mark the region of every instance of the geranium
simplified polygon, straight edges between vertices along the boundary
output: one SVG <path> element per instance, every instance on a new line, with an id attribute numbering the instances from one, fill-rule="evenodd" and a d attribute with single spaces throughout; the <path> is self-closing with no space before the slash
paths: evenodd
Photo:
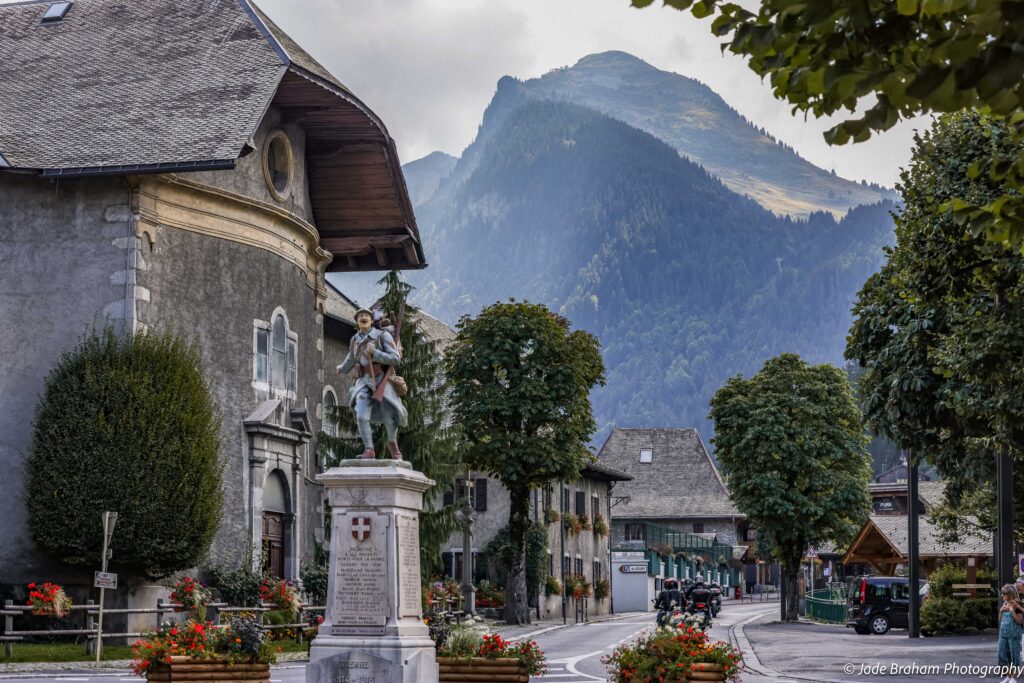
<path id="1" fill-rule="evenodd" d="M 582 530 L 582 523 L 579 517 L 571 513 L 566 515 L 565 516 L 563 522 L 567 532 L 570 535 L 578 535 Z"/>
<path id="2" fill-rule="evenodd" d="M 148 633 L 132 645 L 133 655 L 132 670 L 136 675 L 144 676 L 153 669 L 171 665 L 171 657 L 184 656 L 195 659 L 210 658 L 222 658 L 232 662 L 240 661 L 272 663 L 275 659 L 275 651 L 254 618 L 240 618 L 236 617 L 226 626 L 215 626 L 210 622 L 202 623 L 192 620 L 182 624 L 167 622 L 154 632 Z"/>
<path id="3" fill-rule="evenodd" d="M 566 591 L 570 597 L 578 600 L 591 596 L 591 584 L 583 574 L 570 574 L 565 577 L 565 583 Z"/>
<path id="4" fill-rule="evenodd" d="M 601 513 L 596 513 L 593 522 L 593 530 L 596 536 L 607 537 L 610 531 L 607 522 Z"/>
<path id="5" fill-rule="evenodd" d="M 46 582 L 40 586 L 33 582 L 28 584 L 29 594 L 28 605 L 32 606 L 34 615 L 65 617 L 70 612 L 73 602 L 59 584 Z"/>
<path id="6" fill-rule="evenodd" d="M 599 600 L 602 600 L 608 598 L 610 594 L 610 584 L 608 580 L 603 578 L 599 579 L 596 579 L 594 583 L 594 597 Z"/>
<path id="7" fill-rule="evenodd" d="M 294 585 L 287 581 L 282 580 L 264 579 L 260 587 L 260 600 L 264 603 L 272 604 L 276 610 L 297 614 L 301 608 L 301 600 L 298 592 Z"/>
<path id="8" fill-rule="evenodd" d="M 212 599 L 212 593 L 206 585 L 187 575 L 178 581 L 174 586 L 170 596 L 171 601 L 180 604 L 197 622 L 205 622 L 207 607 Z"/>
<path id="9" fill-rule="evenodd" d="M 544 653 L 540 650 L 535 641 L 523 642 L 513 644 L 496 634 L 489 634 L 482 637 L 482 641 L 477 652 L 478 657 L 493 659 L 502 658 L 510 658 L 518 660 L 525 669 L 527 674 L 531 676 L 541 676 L 547 669 Z"/>
<path id="10" fill-rule="evenodd" d="M 580 529 L 582 531 L 590 531 L 592 528 L 590 517 L 586 514 L 580 514 L 578 518 Z"/>
<path id="11" fill-rule="evenodd" d="M 741 658 L 738 651 L 730 645 L 721 641 L 711 642 L 706 633 L 683 625 L 670 629 L 660 629 L 654 633 L 643 636 L 632 643 L 616 648 L 611 655 L 601 659 L 608 666 L 609 680 L 619 683 L 653 683 L 680 682 L 689 680 L 696 664 L 720 666 L 726 680 L 738 680 Z"/>

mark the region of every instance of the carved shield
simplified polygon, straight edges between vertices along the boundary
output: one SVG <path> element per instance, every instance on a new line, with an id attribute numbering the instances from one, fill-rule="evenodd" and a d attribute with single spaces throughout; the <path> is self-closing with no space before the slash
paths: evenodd
<path id="1" fill-rule="evenodd" d="M 371 529 L 371 518 L 367 517 L 354 517 L 352 520 L 352 525 L 351 532 L 354 539 L 361 542 L 369 538 Z"/>

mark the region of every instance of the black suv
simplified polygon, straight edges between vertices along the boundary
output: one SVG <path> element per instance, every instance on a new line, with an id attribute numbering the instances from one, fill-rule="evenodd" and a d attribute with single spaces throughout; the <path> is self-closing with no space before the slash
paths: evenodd
<path id="1" fill-rule="evenodd" d="M 908 628 L 909 580 L 905 577 L 879 576 L 861 576 L 849 583 L 849 607 L 846 626 L 851 627 L 859 634 L 885 634 L 891 628 Z M 925 582 L 921 580 L 919 585 L 923 586 Z"/>

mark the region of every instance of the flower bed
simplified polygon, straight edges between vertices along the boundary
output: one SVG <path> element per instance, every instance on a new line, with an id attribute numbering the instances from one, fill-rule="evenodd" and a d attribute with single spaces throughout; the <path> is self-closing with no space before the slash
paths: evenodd
<path id="1" fill-rule="evenodd" d="M 189 612 L 193 619 L 199 622 L 205 622 L 208 603 L 212 602 L 212 593 L 206 585 L 187 575 L 177 582 L 173 587 L 170 597 L 171 601 L 180 604 L 185 611 Z"/>
<path id="2" fill-rule="evenodd" d="M 33 607 L 32 615 L 49 616 L 63 617 L 68 614 L 72 606 L 72 600 L 66 594 L 61 586 L 54 583 L 46 582 L 42 584 L 30 583 L 26 586 L 30 590 L 27 604 Z"/>
<path id="3" fill-rule="evenodd" d="M 608 680 L 618 683 L 660 683 L 694 681 L 715 681 L 738 680 L 741 660 L 740 653 L 728 644 L 720 641 L 712 642 L 705 633 L 685 626 L 673 629 L 663 628 L 654 633 L 641 637 L 632 643 L 616 648 L 610 656 L 601 659 L 608 666 Z"/>
<path id="4" fill-rule="evenodd" d="M 260 598 L 262 602 L 272 604 L 276 610 L 296 615 L 301 608 L 301 599 L 297 590 L 294 585 L 287 581 L 271 579 L 264 579 L 260 587 Z"/>
<path id="5" fill-rule="evenodd" d="M 479 681 L 528 683 L 530 676 L 542 676 L 547 670 L 544 653 L 537 647 L 536 641 L 511 643 L 497 635 L 481 635 L 469 630 L 453 632 L 444 644 L 439 647 L 437 652 L 440 671 L 440 681 Z"/>
<path id="6" fill-rule="evenodd" d="M 227 627 L 193 621 L 184 624 L 166 623 L 155 632 L 149 633 L 133 644 L 132 673 L 155 680 L 269 680 L 269 665 L 276 657 L 274 650 L 254 618 L 235 618 Z"/>

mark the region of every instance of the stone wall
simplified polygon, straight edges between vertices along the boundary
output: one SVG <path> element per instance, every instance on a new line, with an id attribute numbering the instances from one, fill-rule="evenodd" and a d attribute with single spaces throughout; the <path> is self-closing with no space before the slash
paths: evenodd
<path id="1" fill-rule="evenodd" d="M 6 173 L 0 175 L 0 469 L 5 474 L 0 504 L 0 584 L 19 584 L 52 576 L 56 566 L 38 553 L 28 534 L 22 463 L 30 452 L 35 409 L 46 377 L 60 356 L 75 347 L 84 331 L 110 323 L 122 329 L 134 316 L 132 302 L 133 288 L 128 277 L 135 254 L 129 189 L 121 178 L 63 179 L 57 181 Z"/>

